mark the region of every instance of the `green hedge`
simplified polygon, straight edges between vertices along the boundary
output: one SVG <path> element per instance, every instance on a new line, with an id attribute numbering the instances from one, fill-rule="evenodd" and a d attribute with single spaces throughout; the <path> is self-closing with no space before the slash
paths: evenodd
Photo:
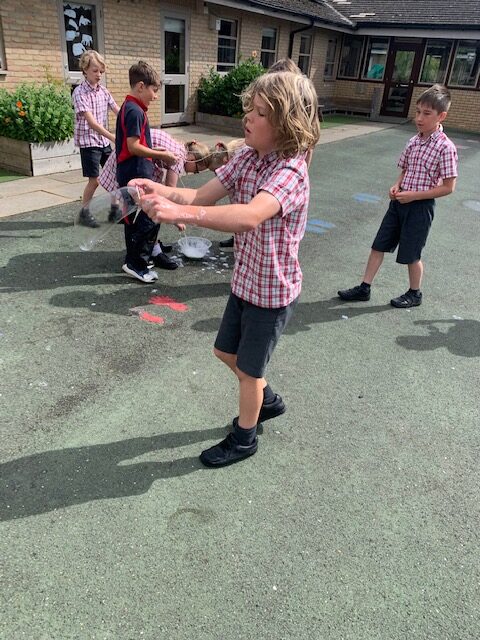
<path id="1" fill-rule="evenodd" d="M 74 129 L 74 117 L 70 92 L 66 86 L 48 82 L 40 85 L 30 84 L 24 84 L 20 85 L 10 92 L 4 89 L 0 89 L 0 136 L 31 142 L 63 141 L 72 138 Z"/>
<path id="2" fill-rule="evenodd" d="M 262 65 L 256 62 L 254 58 L 249 58 L 241 63 L 226 74 L 221 74 L 211 69 L 207 77 L 202 77 L 199 84 L 198 93 L 198 107 L 200 112 L 242 118 L 243 112 L 240 96 L 246 87 L 254 80 L 266 71 Z"/>

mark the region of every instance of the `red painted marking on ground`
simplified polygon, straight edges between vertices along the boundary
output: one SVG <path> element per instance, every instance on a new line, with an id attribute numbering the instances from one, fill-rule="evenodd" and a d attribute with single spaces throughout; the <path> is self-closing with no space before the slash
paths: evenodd
<path id="1" fill-rule="evenodd" d="M 188 306 L 186 304 L 178 302 L 167 296 L 152 296 L 149 300 L 149 304 L 160 306 L 165 306 L 175 311 L 184 312 L 189 310 Z"/>
<path id="2" fill-rule="evenodd" d="M 165 320 L 161 317 L 153 315 L 145 311 L 143 311 L 139 314 L 139 318 L 147 322 L 155 323 L 160 324 L 164 324 Z"/>

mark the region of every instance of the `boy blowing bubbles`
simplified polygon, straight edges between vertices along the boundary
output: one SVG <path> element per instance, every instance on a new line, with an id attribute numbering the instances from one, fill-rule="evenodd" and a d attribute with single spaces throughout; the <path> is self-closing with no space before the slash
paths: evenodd
<path id="1" fill-rule="evenodd" d="M 218 467 L 236 462 L 256 453 L 258 444 L 256 432 L 258 423 L 285 413 L 285 406 L 281 397 L 273 392 L 264 377 L 265 368 L 275 347 L 295 308 L 301 290 L 302 274 L 298 258 L 299 243 L 304 233 L 308 213 L 309 181 L 305 154 L 318 141 L 320 130 L 317 114 L 317 98 L 311 81 L 306 77 L 289 72 L 262 75 L 247 88 L 242 96 L 244 109 L 245 146 L 225 165 L 217 169 L 216 177 L 198 189 L 176 189 L 139 179 L 129 182 L 143 192 L 140 202 L 142 208 L 155 222 L 184 223 L 236 234 L 236 254 L 230 294 L 215 344 L 214 353 L 237 377 L 239 384 L 239 416 L 233 420 L 233 432 L 218 444 L 202 452 L 200 458 L 204 465 Z M 232 204 L 213 206 L 227 195 L 231 196 Z"/>

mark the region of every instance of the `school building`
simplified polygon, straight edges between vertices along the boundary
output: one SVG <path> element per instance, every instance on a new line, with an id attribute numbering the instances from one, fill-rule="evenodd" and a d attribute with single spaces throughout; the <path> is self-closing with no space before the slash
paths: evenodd
<path id="1" fill-rule="evenodd" d="M 49 77 L 64 79 L 73 85 L 82 79 L 76 67 L 78 56 L 87 48 L 96 48 L 107 60 L 106 85 L 119 103 L 128 91 L 128 67 L 141 58 L 159 69 L 163 82 L 160 98 L 148 113 L 153 126 L 195 122 L 197 82 L 213 68 L 223 74 L 240 61 L 253 55 L 267 67 L 280 58 L 290 56 L 313 81 L 324 110 L 374 114 L 375 118 L 413 117 L 416 97 L 427 87 L 436 82 L 444 83 L 451 89 L 453 101 L 447 124 L 452 127 L 480 132 L 480 2 L 476 0 L 404 0 L 400 2 L 391 0 L 176 0 L 170 3 L 159 0 L 90 0 L 84 4 L 55 0 L 2 0 L 0 7 L 0 87 L 12 88 L 23 81 L 42 81 Z"/>

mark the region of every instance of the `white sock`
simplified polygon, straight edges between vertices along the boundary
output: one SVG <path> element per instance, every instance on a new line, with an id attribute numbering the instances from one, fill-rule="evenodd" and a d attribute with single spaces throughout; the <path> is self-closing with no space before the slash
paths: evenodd
<path id="1" fill-rule="evenodd" d="M 156 242 L 154 246 L 152 252 L 152 256 L 154 257 L 162 253 L 163 253 L 159 242 Z"/>

